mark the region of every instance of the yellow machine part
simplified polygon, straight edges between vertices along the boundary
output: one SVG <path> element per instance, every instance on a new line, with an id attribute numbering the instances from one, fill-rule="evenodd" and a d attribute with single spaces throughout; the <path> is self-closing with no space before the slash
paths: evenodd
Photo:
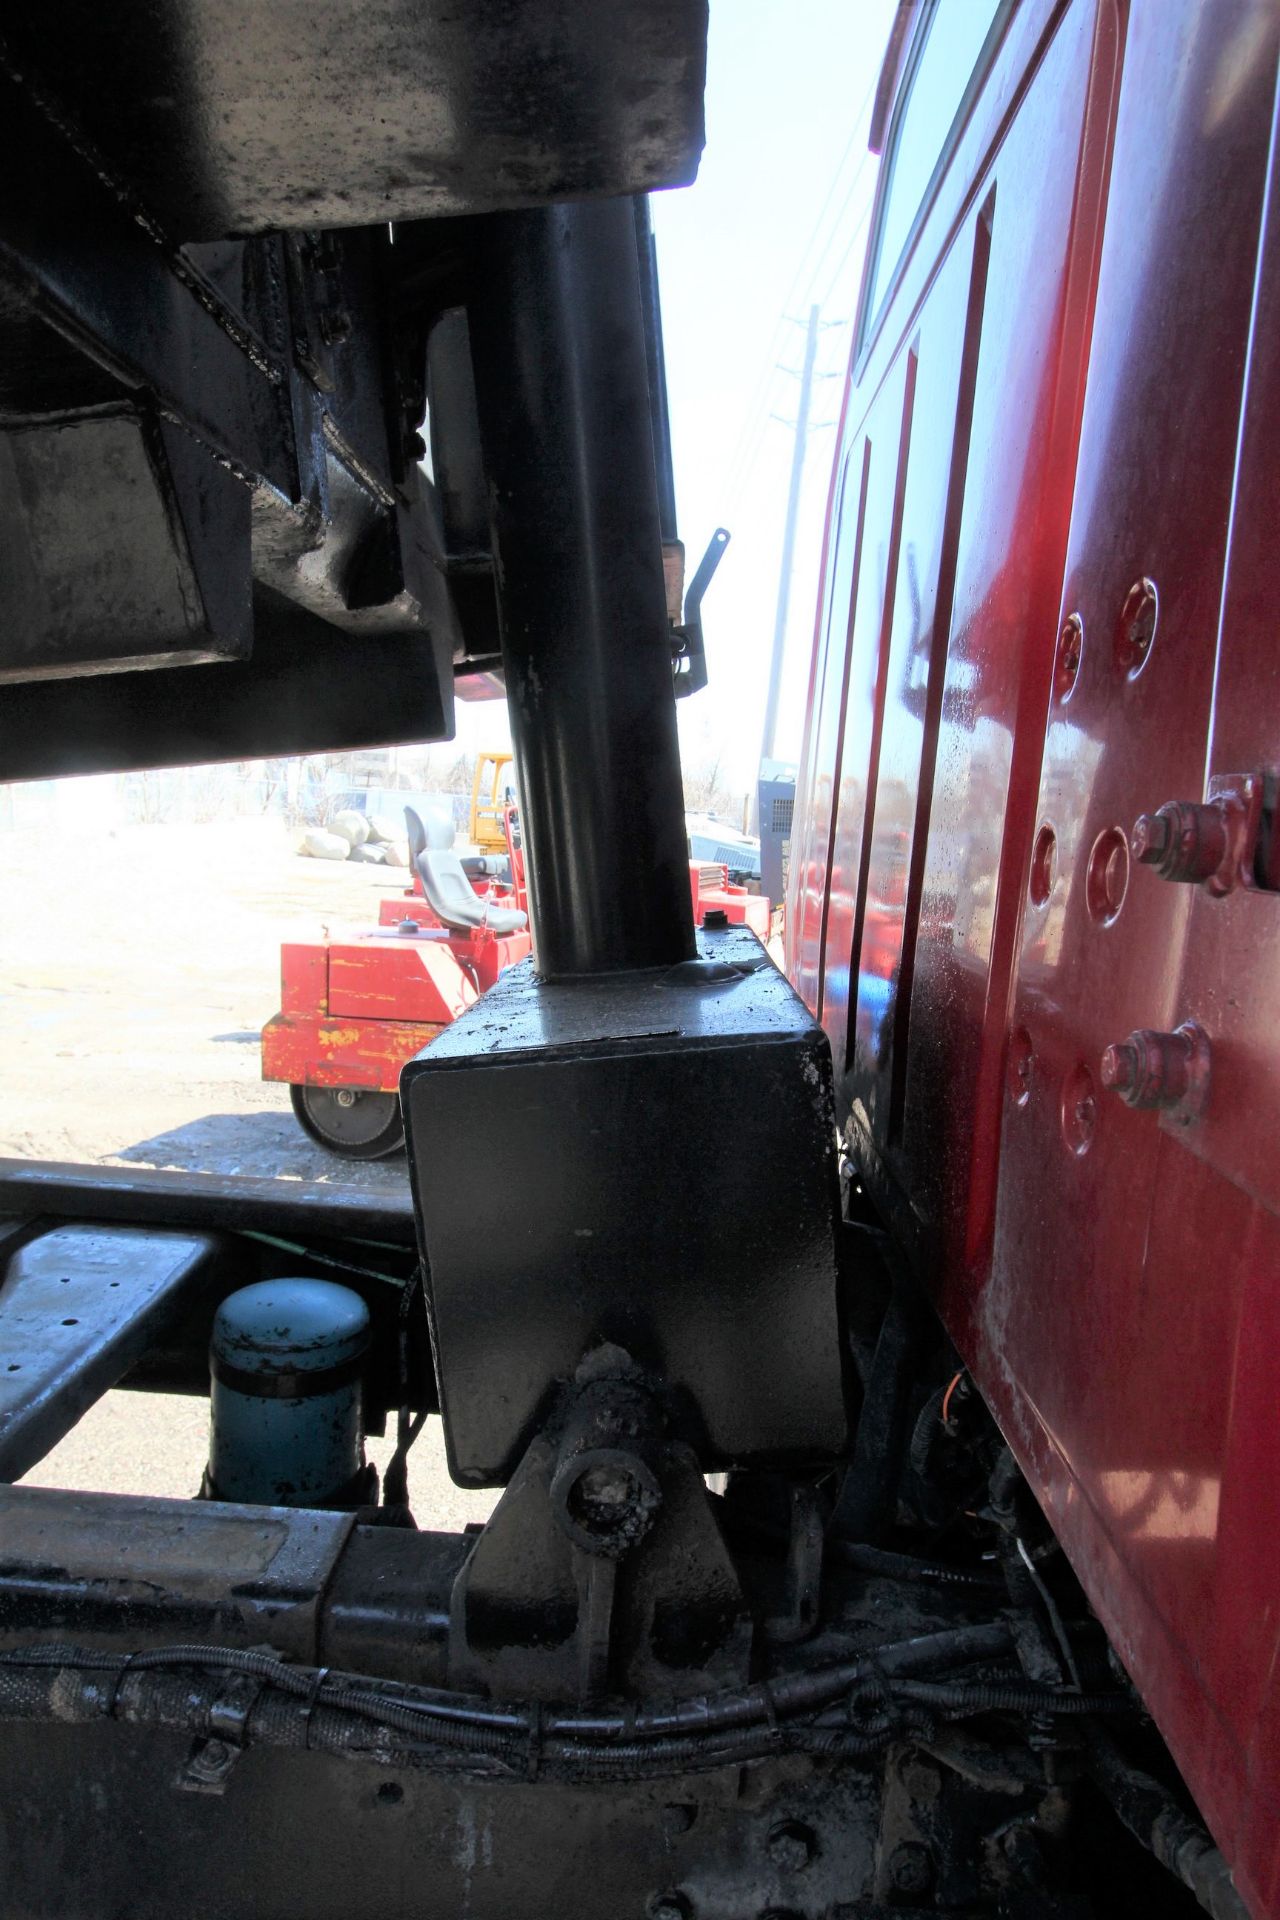
<path id="1" fill-rule="evenodd" d="M 481 752 L 477 759 L 472 789 L 469 831 L 470 840 L 480 852 L 503 855 L 507 850 L 503 818 L 505 808 L 515 797 L 514 766 L 512 753 L 504 752 Z"/>

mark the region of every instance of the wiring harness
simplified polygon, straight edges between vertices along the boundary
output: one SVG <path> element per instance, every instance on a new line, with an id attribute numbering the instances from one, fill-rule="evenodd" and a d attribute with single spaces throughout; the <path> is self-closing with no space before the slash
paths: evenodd
<path id="1" fill-rule="evenodd" d="M 788 1752 L 807 1752 L 838 1758 L 868 1758 L 903 1736 L 926 1737 L 939 1721 L 983 1714 L 1092 1715 L 1134 1710 L 1132 1695 L 1116 1690 L 1095 1692 L 1030 1685 L 996 1671 L 954 1679 L 921 1677 L 940 1668 L 993 1666 L 1009 1653 L 1009 1631 L 1002 1622 L 958 1628 L 886 1645 L 858 1658 L 677 1702 L 595 1710 L 494 1703 L 483 1698 L 283 1662 L 267 1652 L 191 1644 L 119 1654 L 68 1645 L 38 1645 L 0 1651 L 0 1720 L 114 1721 L 225 1739 L 229 1718 L 220 1705 L 228 1676 L 257 1683 L 257 1691 L 236 1708 L 237 1744 L 295 1748 L 443 1770 L 580 1780 L 662 1777 Z"/>

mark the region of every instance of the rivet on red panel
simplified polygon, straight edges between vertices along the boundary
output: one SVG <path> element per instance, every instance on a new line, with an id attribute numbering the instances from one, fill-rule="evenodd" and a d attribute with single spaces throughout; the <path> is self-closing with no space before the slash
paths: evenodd
<path id="1" fill-rule="evenodd" d="M 1081 1062 L 1066 1078 L 1062 1094 L 1060 1118 L 1063 1141 L 1070 1152 L 1077 1157 L 1083 1157 L 1092 1145 L 1097 1123 L 1097 1099 L 1093 1076 L 1088 1067 Z"/>
<path id="2" fill-rule="evenodd" d="M 1158 616 L 1158 591 L 1152 579 L 1143 577 L 1132 586 L 1124 602 L 1116 635 L 1115 656 L 1117 665 L 1131 680 L 1136 679 L 1147 663 L 1153 646 Z"/>
<path id="3" fill-rule="evenodd" d="M 1052 891 L 1056 872 L 1056 837 L 1053 827 L 1047 823 L 1040 828 L 1033 851 L 1029 888 L 1032 901 L 1039 906 L 1046 904 Z"/>
<path id="4" fill-rule="evenodd" d="M 1059 701 L 1067 702 L 1076 683 L 1083 655 L 1084 633 L 1081 615 L 1072 612 L 1065 620 L 1059 634 L 1056 657 L 1054 691 Z"/>
<path id="5" fill-rule="evenodd" d="M 1017 1108 L 1025 1108 L 1030 1098 L 1034 1074 L 1034 1051 L 1030 1035 L 1025 1027 L 1017 1027 L 1010 1036 L 1008 1068 L 1008 1080 L 1010 1096 Z"/>
<path id="6" fill-rule="evenodd" d="M 1128 885 L 1129 857 L 1126 836 L 1118 827 L 1111 826 L 1098 835 L 1091 850 L 1086 877 L 1086 901 L 1091 918 L 1103 925 L 1110 925 L 1117 917 L 1123 904 Z"/>

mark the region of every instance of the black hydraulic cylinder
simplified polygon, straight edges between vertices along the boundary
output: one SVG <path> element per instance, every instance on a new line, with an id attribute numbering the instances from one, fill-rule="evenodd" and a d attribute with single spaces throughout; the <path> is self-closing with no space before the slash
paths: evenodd
<path id="1" fill-rule="evenodd" d="M 543 976 L 561 978 L 675 964 L 695 954 L 663 568 L 644 317 L 634 204 L 622 199 L 493 216 L 477 224 L 477 260 L 469 323 L 489 498 L 504 663 L 521 804 L 536 962 Z"/>

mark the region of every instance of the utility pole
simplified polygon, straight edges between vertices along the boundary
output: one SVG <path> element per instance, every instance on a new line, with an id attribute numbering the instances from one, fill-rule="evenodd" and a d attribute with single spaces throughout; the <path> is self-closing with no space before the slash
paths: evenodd
<path id="1" fill-rule="evenodd" d="M 815 304 L 810 308 L 796 420 L 789 493 L 783 540 L 774 633 L 761 752 L 761 759 L 773 758 L 792 574 L 795 537 L 808 432 L 808 423 L 819 327 L 820 307 Z"/>

